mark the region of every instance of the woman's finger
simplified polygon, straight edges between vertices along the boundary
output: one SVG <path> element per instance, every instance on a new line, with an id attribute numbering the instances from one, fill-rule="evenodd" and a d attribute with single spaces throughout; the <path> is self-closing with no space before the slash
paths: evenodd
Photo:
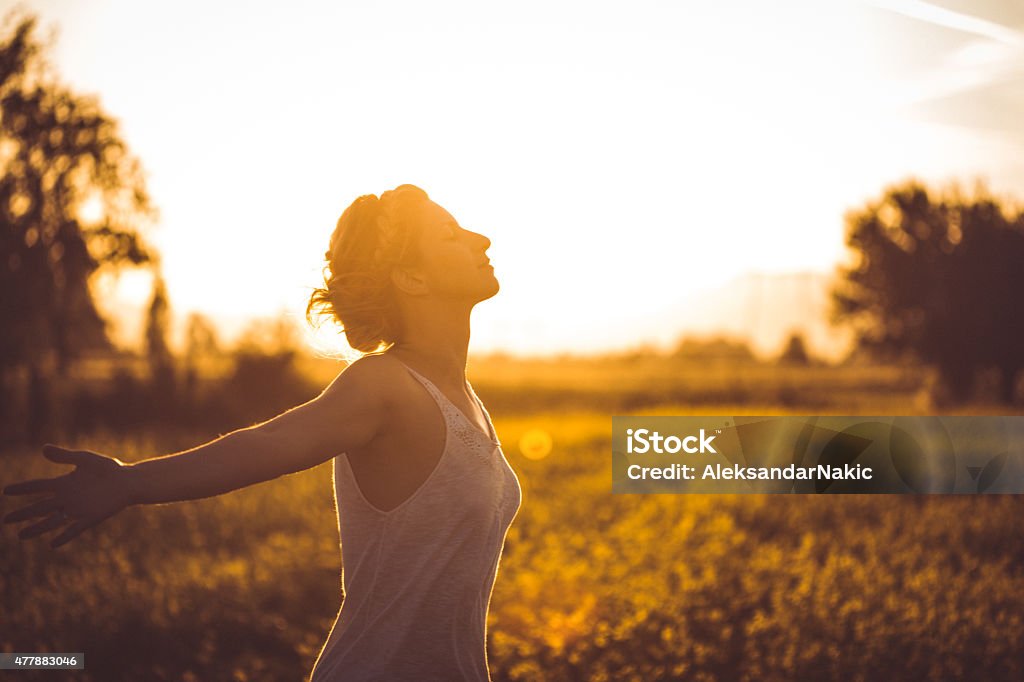
<path id="1" fill-rule="evenodd" d="M 11 523 L 23 521 L 32 518 L 40 516 L 44 516 L 60 508 L 61 505 L 56 498 L 48 498 L 9 513 L 3 517 L 3 523 Z"/>
<path id="2" fill-rule="evenodd" d="M 85 530 L 95 525 L 99 521 L 89 521 L 84 519 L 80 519 L 71 524 L 55 537 L 51 540 L 50 545 L 53 548 L 57 548 L 75 538 Z"/>
<path id="3" fill-rule="evenodd" d="M 39 535 L 48 531 L 59 527 L 68 522 L 68 518 L 61 515 L 54 515 L 41 522 L 23 529 L 19 533 L 19 539 L 28 539 Z"/>
<path id="4" fill-rule="evenodd" d="M 56 488 L 57 482 L 64 477 L 56 477 L 47 479 L 35 479 L 10 485 L 4 488 L 3 494 L 8 495 L 20 495 L 33 494 L 45 492 L 53 492 Z"/>
<path id="5" fill-rule="evenodd" d="M 55 463 L 74 465 L 89 471 L 98 472 L 107 471 L 125 465 L 121 460 L 87 450 L 73 450 L 50 444 L 43 445 L 43 455 Z"/>
<path id="6" fill-rule="evenodd" d="M 42 448 L 43 455 L 54 462 L 59 463 L 76 465 L 81 463 L 87 453 L 83 451 L 72 450 L 64 448 L 51 444 L 45 444 Z"/>

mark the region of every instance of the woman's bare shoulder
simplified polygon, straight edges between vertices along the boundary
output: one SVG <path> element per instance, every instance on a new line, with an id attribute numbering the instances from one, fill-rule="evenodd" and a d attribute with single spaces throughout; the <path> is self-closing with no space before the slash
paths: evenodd
<path id="1" fill-rule="evenodd" d="M 383 353 L 366 354 L 352 362 L 340 371 L 335 381 L 343 380 L 364 386 L 386 399 L 392 398 L 408 390 L 410 376 L 404 365 L 395 358 Z"/>

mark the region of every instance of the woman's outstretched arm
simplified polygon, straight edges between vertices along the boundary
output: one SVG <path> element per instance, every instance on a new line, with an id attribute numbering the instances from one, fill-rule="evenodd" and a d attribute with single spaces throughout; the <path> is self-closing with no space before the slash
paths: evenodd
<path id="1" fill-rule="evenodd" d="M 4 493 L 10 495 L 48 493 L 52 496 L 6 515 L 3 522 L 16 522 L 49 515 L 47 519 L 20 531 L 19 538 L 33 537 L 71 522 L 50 544 L 57 547 L 128 506 L 136 504 L 154 504 L 210 497 L 309 468 L 341 453 L 368 444 L 383 427 L 388 405 L 377 358 L 371 356 L 357 361 L 343 371 L 318 397 L 256 426 L 238 430 L 187 451 L 130 464 L 95 452 L 70 450 L 50 445 L 44 447 L 44 456 L 55 462 L 74 465 L 76 470 L 55 478 L 31 480 L 6 487 Z"/>
<path id="2" fill-rule="evenodd" d="M 193 449 L 162 457 L 144 460 L 128 466 L 126 470 L 131 504 L 153 504 L 210 497 L 313 467 L 347 450 L 364 446 L 374 438 L 382 425 L 385 412 L 385 393 L 370 357 L 355 363 L 342 372 L 319 396 L 258 425 L 237 430 Z"/>

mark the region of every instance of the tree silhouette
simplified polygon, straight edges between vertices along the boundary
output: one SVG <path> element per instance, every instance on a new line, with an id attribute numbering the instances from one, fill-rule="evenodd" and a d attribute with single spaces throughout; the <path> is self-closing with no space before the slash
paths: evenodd
<path id="1" fill-rule="evenodd" d="M 141 168 L 120 139 L 116 122 L 103 113 L 95 98 L 75 95 L 53 77 L 42 55 L 45 47 L 33 36 L 37 19 L 12 12 L 6 16 L 0 48 L 0 213 L 0 395 L 7 397 L 14 375 L 28 376 L 32 430 L 39 431 L 45 421 L 46 383 L 53 374 L 63 374 L 81 350 L 109 347 L 104 321 L 96 307 L 89 288 L 89 278 L 99 267 L 146 263 L 150 259 L 139 234 L 140 226 L 157 218 L 144 185 Z M 97 208 L 94 221 L 83 220 L 83 207 L 91 203 Z"/>
<path id="2" fill-rule="evenodd" d="M 805 365 L 809 364 L 810 358 L 805 345 L 803 334 L 798 332 L 793 332 L 790 335 L 785 347 L 779 357 L 779 361 L 783 363 L 798 365 Z"/>
<path id="3" fill-rule="evenodd" d="M 194 312 L 189 314 L 185 327 L 184 368 L 181 395 L 182 404 L 185 411 L 191 411 L 199 402 L 199 387 L 204 367 L 208 366 L 212 359 L 219 357 L 221 353 L 216 328 L 212 321 L 199 313 Z"/>
<path id="4" fill-rule="evenodd" d="M 171 362 L 172 356 L 167 339 L 170 325 L 170 306 L 165 283 L 162 277 L 158 275 L 154 279 L 152 292 L 148 309 L 145 336 L 145 346 L 146 354 L 151 370 Z"/>
<path id="5" fill-rule="evenodd" d="M 153 409 L 162 411 L 166 414 L 176 408 L 176 385 L 173 355 L 169 347 L 168 338 L 170 327 L 170 305 L 165 283 L 159 273 L 153 280 L 153 289 L 148 309 L 145 333 L 145 347 L 147 363 L 149 367 L 150 381 L 151 405 Z"/>
<path id="6" fill-rule="evenodd" d="M 981 189 L 975 198 L 967 198 L 955 190 L 936 197 L 915 180 L 888 188 L 881 199 L 846 215 L 846 242 L 856 257 L 854 265 L 841 269 L 842 280 L 833 292 L 833 321 L 853 323 L 860 347 L 889 358 L 909 352 L 936 369 L 954 400 L 967 399 L 979 369 L 995 369 L 999 375 L 999 397 L 1003 402 L 1012 403 L 1024 358 L 1024 319 L 1019 298 L 1024 290 L 1024 214 L 1008 215 L 997 201 Z"/>

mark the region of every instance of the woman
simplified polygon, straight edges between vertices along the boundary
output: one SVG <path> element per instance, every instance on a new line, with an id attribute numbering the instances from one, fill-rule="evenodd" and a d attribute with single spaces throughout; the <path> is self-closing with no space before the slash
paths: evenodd
<path id="1" fill-rule="evenodd" d="M 126 507 L 209 497 L 309 468 L 332 457 L 343 561 L 343 604 L 312 671 L 311 682 L 338 680 L 488 680 L 485 637 L 487 611 L 505 535 L 522 502 L 519 483 L 502 452 L 489 415 L 465 377 L 471 308 L 500 290 L 486 254 L 488 238 L 460 227 L 452 216 L 416 186 L 403 185 L 380 196 L 362 195 L 343 212 L 326 253 L 325 288 L 314 291 L 306 315 L 329 314 L 341 323 L 349 345 L 365 354 L 343 370 L 317 398 L 253 427 L 238 430 L 191 450 L 129 464 L 97 453 L 44 446 L 44 454 L 53 461 L 77 466 L 64 476 L 18 483 L 5 490 L 7 494 L 47 493 L 51 496 L 7 515 L 5 522 L 47 517 L 19 533 L 24 539 L 64 527 L 51 543 L 58 547 Z"/>

